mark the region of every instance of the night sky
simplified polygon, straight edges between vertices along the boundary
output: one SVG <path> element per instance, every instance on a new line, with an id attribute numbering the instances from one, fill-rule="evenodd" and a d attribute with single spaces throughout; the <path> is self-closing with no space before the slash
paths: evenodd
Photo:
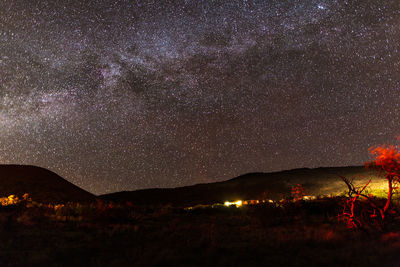
<path id="1" fill-rule="evenodd" d="M 369 158 L 367 148 L 384 143 L 393 143 L 400 132 L 400 2 L 396 0 L 383 1 L 379 0 L 338 1 L 332 0 L 241 0 L 233 1 L 171 0 L 87 1 L 65 0 L 1 0 L 0 5 L 0 163 L 31 164 L 47 168 L 94 194 L 155 187 L 172 187 L 225 180 L 249 172 L 265 172 L 304 167 L 360 165 Z"/>

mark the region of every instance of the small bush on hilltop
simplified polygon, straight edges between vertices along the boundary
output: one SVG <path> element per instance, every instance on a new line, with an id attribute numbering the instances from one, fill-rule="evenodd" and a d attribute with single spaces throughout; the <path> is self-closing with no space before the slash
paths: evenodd
<path id="1" fill-rule="evenodd" d="M 305 191 L 302 185 L 300 184 L 295 185 L 297 186 L 292 186 L 291 191 L 291 196 L 293 197 L 293 201 L 295 201 L 295 202 L 303 199 L 306 194 L 305 195 Z"/>

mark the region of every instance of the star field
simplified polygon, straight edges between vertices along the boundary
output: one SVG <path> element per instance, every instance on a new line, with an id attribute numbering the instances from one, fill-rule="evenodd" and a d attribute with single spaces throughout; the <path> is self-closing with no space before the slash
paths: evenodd
<path id="1" fill-rule="evenodd" d="M 265 172 L 304 167 L 360 165 L 368 159 L 368 147 L 384 143 L 393 143 L 399 132 L 400 74 L 400 5 L 399 1 L 357 0 L 351 1 L 295 0 L 279 1 L 243 0 L 239 1 L 155 0 L 135 1 L 5 0 L 0 3 L 0 163 L 31 164 L 48 168 L 94 194 L 154 187 L 172 187 L 225 180 L 247 172 L 261 171 Z"/>

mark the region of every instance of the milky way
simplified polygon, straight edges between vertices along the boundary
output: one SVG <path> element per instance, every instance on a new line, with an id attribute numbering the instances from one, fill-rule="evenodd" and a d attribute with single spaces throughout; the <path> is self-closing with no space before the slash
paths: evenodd
<path id="1" fill-rule="evenodd" d="M 362 0 L 354 1 L 280 0 L 202 1 L 196 0 L 146 1 L 3 0 L 0 4 L 0 163 L 31 164 L 49 168 L 74 183 L 96 194 L 153 187 L 171 187 L 225 180 L 246 172 L 269 171 L 306 167 L 359 165 L 368 159 L 368 147 L 384 143 L 393 143 L 400 132 L 399 120 L 400 80 L 400 3 L 396 1 Z"/>

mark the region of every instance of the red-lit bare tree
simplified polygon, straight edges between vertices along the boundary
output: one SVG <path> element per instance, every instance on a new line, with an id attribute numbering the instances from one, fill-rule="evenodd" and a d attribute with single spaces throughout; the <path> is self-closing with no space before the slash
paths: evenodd
<path id="1" fill-rule="evenodd" d="M 366 167 L 370 167 L 378 169 L 380 173 L 384 176 L 387 181 L 388 185 L 388 193 L 386 202 L 384 207 L 380 210 L 382 221 L 390 208 L 394 191 L 398 188 L 398 186 L 400 179 L 400 153 L 396 147 L 392 146 L 380 146 L 378 147 L 370 149 L 370 153 L 375 156 L 375 160 L 370 162 L 366 163 Z"/>
<path id="2" fill-rule="evenodd" d="M 368 181 L 363 187 L 359 189 L 355 187 L 352 181 L 347 178 L 343 176 L 340 176 L 347 186 L 348 188 L 348 196 L 343 206 L 343 210 L 341 215 L 340 217 L 345 219 L 349 228 L 358 228 L 362 227 L 361 219 L 357 218 L 357 217 L 355 213 L 355 209 L 356 203 L 360 196 L 365 198 L 363 192 L 367 187 L 369 184 L 371 180 Z"/>
<path id="3" fill-rule="evenodd" d="M 362 226 L 361 222 L 363 218 L 356 218 L 355 211 L 355 204 L 360 197 L 365 200 L 367 205 L 362 206 L 363 211 L 361 213 L 367 214 L 368 219 L 381 227 L 383 227 L 384 220 L 391 209 L 393 196 L 394 192 L 398 187 L 400 180 L 400 152 L 397 147 L 384 145 L 369 149 L 370 153 L 375 156 L 374 160 L 365 164 L 367 168 L 373 168 L 378 170 L 381 175 L 385 178 L 388 184 L 388 194 L 383 206 L 379 204 L 373 196 L 365 194 L 364 191 L 370 182 L 369 180 L 362 188 L 358 189 L 353 185 L 352 181 L 345 177 L 341 177 L 348 187 L 348 197 L 345 203 L 341 217 L 346 219 L 350 227 L 358 228 Z"/>

